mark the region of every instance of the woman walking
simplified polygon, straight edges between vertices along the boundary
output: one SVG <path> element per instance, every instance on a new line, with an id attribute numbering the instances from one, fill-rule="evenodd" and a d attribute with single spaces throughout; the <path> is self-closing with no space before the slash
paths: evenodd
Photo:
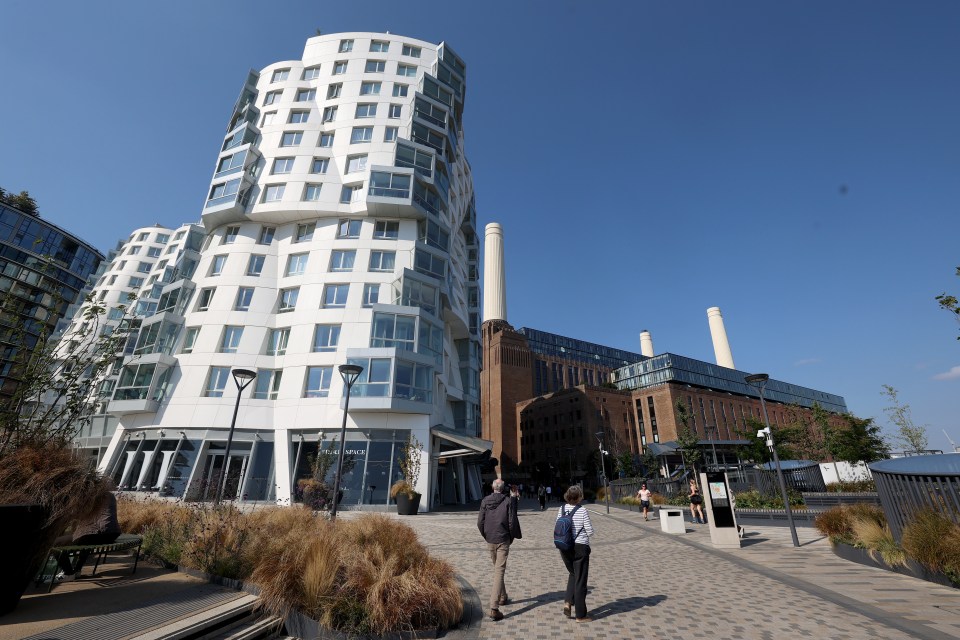
<path id="1" fill-rule="evenodd" d="M 591 622 L 592 618 L 588 615 L 585 601 L 589 569 L 590 544 L 589 539 L 594 533 L 589 514 L 580 504 L 583 498 L 583 493 L 579 486 L 573 485 L 564 493 L 565 504 L 558 509 L 557 520 L 568 514 L 573 521 L 574 547 L 567 551 L 561 551 L 561 556 L 568 572 L 568 578 L 564 601 L 563 614 L 568 617 L 575 613 L 576 622 L 581 623 Z"/>
<path id="2" fill-rule="evenodd" d="M 705 517 L 702 508 L 703 499 L 695 480 L 691 479 L 690 482 L 690 490 L 689 494 L 691 510 L 691 515 L 695 523 L 701 524 L 705 524 Z"/>

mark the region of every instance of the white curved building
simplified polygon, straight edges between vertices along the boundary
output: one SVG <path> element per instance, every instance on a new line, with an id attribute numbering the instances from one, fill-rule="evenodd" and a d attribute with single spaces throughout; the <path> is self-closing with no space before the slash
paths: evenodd
<path id="1" fill-rule="evenodd" d="M 156 312 L 143 322 L 159 336 L 176 331 L 176 347 L 168 354 L 161 347 L 142 349 L 124 363 L 127 379 L 137 381 L 136 390 L 116 390 L 107 411 L 119 417 L 119 426 L 100 465 L 124 485 L 197 499 L 212 498 L 218 478 L 225 474 L 225 496 L 248 500 L 297 501 L 297 481 L 310 476 L 310 460 L 321 434 L 328 443 L 341 429 L 344 386 L 336 367 L 349 361 L 365 368 L 349 399 L 344 505 L 388 505 L 387 489 L 399 476 L 396 460 L 409 433 L 424 443 L 421 508 L 479 498 L 479 476 L 473 464 L 490 445 L 478 439 L 479 314 L 478 243 L 471 171 L 463 152 L 464 63 L 449 47 L 389 34 L 345 33 L 309 38 L 301 60 L 278 62 L 249 75 L 231 116 L 203 210 L 202 223 L 207 233 L 195 272 L 162 287 Z M 225 446 L 238 394 L 230 373 L 235 368 L 255 370 L 258 376 L 241 398 L 228 469 L 223 475 Z"/>

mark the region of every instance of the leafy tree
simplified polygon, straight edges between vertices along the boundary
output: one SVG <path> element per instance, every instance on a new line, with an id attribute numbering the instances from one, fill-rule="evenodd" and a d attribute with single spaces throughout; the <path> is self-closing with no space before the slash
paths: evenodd
<path id="1" fill-rule="evenodd" d="M 617 454 L 614 458 L 615 471 L 619 473 L 621 477 L 632 477 L 636 475 L 636 466 L 633 454 L 628 451 L 624 451 Z"/>
<path id="2" fill-rule="evenodd" d="M 642 470 L 643 478 L 651 478 L 655 476 L 659 473 L 659 461 L 656 455 L 654 455 L 648 448 L 642 456 L 641 455 L 640 463 Z"/>
<path id="3" fill-rule="evenodd" d="M 941 308 L 954 314 L 955 319 L 960 323 L 960 302 L 956 296 L 946 294 L 945 292 L 935 297 L 935 298 Z M 960 276 L 960 267 L 957 267 L 955 275 Z M 960 336 L 958 336 L 957 340 L 960 340 Z"/>
<path id="4" fill-rule="evenodd" d="M 6 191 L 0 188 L 0 201 L 12 206 L 29 215 L 39 217 L 39 213 L 36 201 L 30 195 L 26 190 L 22 191 L 18 194 L 14 194 Z"/>
<path id="5" fill-rule="evenodd" d="M 897 428 L 897 432 L 894 437 L 896 441 L 904 446 L 906 451 L 913 452 L 918 452 L 926 450 L 928 446 L 928 438 L 925 425 L 918 425 L 913 422 L 911 410 L 909 404 L 900 404 L 898 397 L 898 391 L 890 385 L 884 385 L 881 394 L 887 397 L 891 404 L 883 410 L 889 419 Z"/>
<path id="6" fill-rule="evenodd" d="M 675 415 L 680 427 L 677 431 L 677 436 L 676 440 L 678 447 L 682 453 L 685 462 L 690 466 L 687 468 L 692 470 L 696 474 L 703 458 L 703 454 L 699 444 L 700 439 L 697 433 L 690 425 L 690 421 L 691 415 L 687 406 L 681 399 L 677 399 L 675 405 Z"/>
<path id="7" fill-rule="evenodd" d="M 889 458 L 889 445 L 880 433 L 881 429 L 872 418 L 861 419 L 849 413 L 839 416 L 845 424 L 841 427 L 831 430 L 827 442 L 828 449 L 832 457 L 838 461 L 843 461 L 853 464 L 860 462 L 868 462 Z"/>
<path id="8" fill-rule="evenodd" d="M 828 454 L 827 440 L 832 429 L 830 422 L 830 413 L 816 402 L 810 410 L 794 405 L 790 406 L 787 411 L 788 415 L 787 424 L 777 429 L 775 437 L 778 447 L 778 455 L 784 455 L 788 459 L 795 459 L 824 460 Z"/>

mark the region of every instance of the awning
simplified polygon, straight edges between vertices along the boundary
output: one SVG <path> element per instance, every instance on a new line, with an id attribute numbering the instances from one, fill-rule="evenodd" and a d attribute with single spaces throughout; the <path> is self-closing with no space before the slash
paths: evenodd
<path id="1" fill-rule="evenodd" d="M 431 435 L 438 438 L 438 446 L 434 452 L 436 458 L 445 458 L 482 454 L 491 450 L 494 443 L 439 425 L 431 428 Z"/>

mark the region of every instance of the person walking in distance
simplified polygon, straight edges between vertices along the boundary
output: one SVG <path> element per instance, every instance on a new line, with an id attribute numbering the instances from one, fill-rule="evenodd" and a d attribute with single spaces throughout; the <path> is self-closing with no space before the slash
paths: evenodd
<path id="1" fill-rule="evenodd" d="M 540 484 L 538 487 L 537 494 L 538 500 L 540 505 L 541 511 L 545 510 L 546 504 L 546 500 L 547 494 L 544 485 Z"/>
<path id="2" fill-rule="evenodd" d="M 495 479 L 492 484 L 493 492 L 482 500 L 478 517 L 478 528 L 487 543 L 489 553 L 494 567 L 492 591 L 491 590 L 489 617 L 496 622 L 504 617 L 498 608 L 502 605 L 508 605 L 510 601 L 505 588 L 504 579 L 511 542 L 522 537 L 517 516 L 518 496 L 517 490 L 511 490 L 509 498 L 504 495 L 505 483 L 502 479 Z"/>
<path id="3" fill-rule="evenodd" d="M 695 523 L 701 524 L 705 524 L 705 518 L 702 507 L 703 499 L 695 480 L 691 479 L 689 484 L 690 488 L 689 496 L 691 511 L 691 515 Z"/>
<path id="4" fill-rule="evenodd" d="M 588 614 L 585 600 L 587 589 L 591 548 L 589 539 L 595 533 L 588 513 L 581 505 L 583 494 L 579 486 L 573 485 L 567 489 L 564 495 L 565 504 L 559 507 L 555 529 L 555 544 L 560 550 L 563 561 L 568 573 L 568 579 L 565 593 L 563 612 L 568 618 L 574 615 L 577 623 L 591 622 L 592 618 Z M 563 544 L 559 538 L 561 529 L 565 530 Z M 570 522 L 561 524 L 561 520 L 569 518 Z"/>
<path id="5" fill-rule="evenodd" d="M 548 502 L 552 500 L 552 486 L 548 484 L 546 487 L 546 497 Z"/>
<path id="6" fill-rule="evenodd" d="M 640 502 L 643 512 L 644 520 L 648 521 L 648 513 L 650 505 L 651 492 L 647 487 L 646 483 L 642 483 L 641 487 L 637 494 L 637 498 Z"/>

